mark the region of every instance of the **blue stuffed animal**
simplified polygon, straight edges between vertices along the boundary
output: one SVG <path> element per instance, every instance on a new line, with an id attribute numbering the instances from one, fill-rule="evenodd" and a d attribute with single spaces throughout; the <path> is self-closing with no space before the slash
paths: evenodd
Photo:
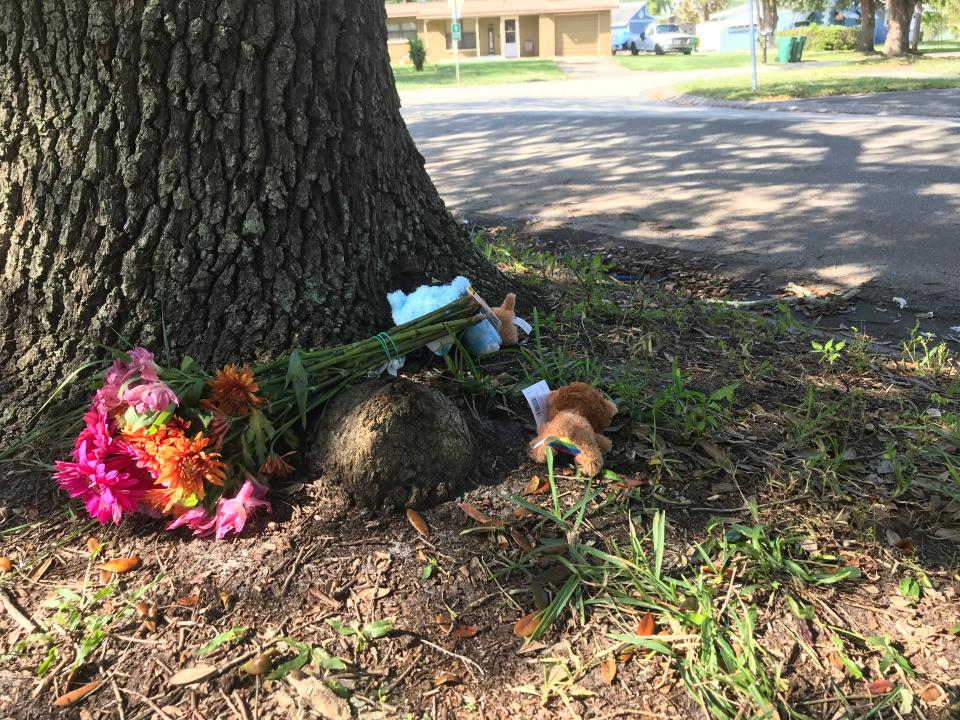
<path id="1" fill-rule="evenodd" d="M 400 325 L 421 317 L 466 295 L 470 283 L 467 278 L 460 276 L 447 285 L 427 285 L 421 286 L 408 295 L 399 290 L 387 295 L 387 299 L 390 305 L 394 323 Z M 487 319 L 465 330 L 461 340 L 467 350 L 473 355 L 480 355 L 495 352 L 500 349 L 501 341 L 499 333 Z"/>

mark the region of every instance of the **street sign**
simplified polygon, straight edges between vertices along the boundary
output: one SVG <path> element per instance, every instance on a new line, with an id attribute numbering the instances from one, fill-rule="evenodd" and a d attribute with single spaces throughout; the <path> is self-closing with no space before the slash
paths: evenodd
<path id="1" fill-rule="evenodd" d="M 458 42 L 462 40 L 461 25 L 460 23 L 451 23 L 451 30 L 452 40 L 456 41 Z"/>

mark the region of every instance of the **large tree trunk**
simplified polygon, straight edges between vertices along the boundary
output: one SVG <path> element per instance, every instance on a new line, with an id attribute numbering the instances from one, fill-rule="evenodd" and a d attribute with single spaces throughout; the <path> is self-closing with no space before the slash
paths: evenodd
<path id="1" fill-rule="evenodd" d="M 380 0 L 0 0 L 0 379 L 0 421 L 27 390 L 48 388 L 67 366 L 90 351 L 90 339 L 117 346 L 129 341 L 161 350 L 164 324 L 171 349 L 210 364 L 269 355 L 293 345 L 314 346 L 378 331 L 389 323 L 386 291 L 456 274 L 491 277 L 488 267 L 444 207 L 403 122 L 386 52 L 385 9 Z"/>
<path id="2" fill-rule="evenodd" d="M 919 43 L 922 38 L 922 20 L 923 8 L 921 2 L 917 2 L 914 8 L 913 17 L 913 29 L 911 43 L 910 42 L 911 52 L 915 53 L 919 53 Z"/>
<path id="3" fill-rule="evenodd" d="M 876 0 L 861 0 L 861 25 L 858 38 L 857 47 L 857 51 L 861 53 L 869 54 L 874 52 L 874 40 L 876 28 Z"/>
<path id="4" fill-rule="evenodd" d="M 886 0 L 888 30 L 883 52 L 887 57 L 902 56 L 908 54 L 909 27 L 913 9 L 913 2 L 909 0 Z"/>

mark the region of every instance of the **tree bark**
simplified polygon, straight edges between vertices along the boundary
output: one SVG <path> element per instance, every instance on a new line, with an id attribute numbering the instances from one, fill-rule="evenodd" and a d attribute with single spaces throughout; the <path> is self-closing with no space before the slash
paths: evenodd
<path id="1" fill-rule="evenodd" d="M 888 30 L 883 53 L 889 57 L 902 56 L 908 54 L 909 29 L 913 8 L 912 0 L 886 0 Z"/>
<path id="2" fill-rule="evenodd" d="M 756 0 L 756 9 L 758 17 L 758 24 L 760 35 L 762 55 L 762 62 L 766 65 L 769 40 L 770 38 L 775 36 L 776 29 L 778 21 L 778 10 L 777 6 L 778 0 Z"/>
<path id="3" fill-rule="evenodd" d="M 917 2 L 914 7 L 913 18 L 913 30 L 911 42 L 910 44 L 911 52 L 915 53 L 919 53 L 919 43 L 922 37 L 922 21 L 923 7 L 921 2 Z"/>
<path id="4" fill-rule="evenodd" d="M 500 282 L 444 207 L 402 119 L 386 51 L 385 10 L 381 0 L 1 0 L 0 5 L 0 399 L 0 422 L 13 414 L 16 399 L 53 386 L 67 367 L 89 353 L 91 340 L 122 347 L 126 341 L 162 350 L 164 333 L 175 357 L 185 353 L 208 365 L 269 356 L 292 346 L 315 346 L 373 333 L 390 324 L 386 292 L 463 272 L 479 283 Z"/>
<path id="5" fill-rule="evenodd" d="M 857 51 L 866 54 L 872 54 L 874 51 L 874 41 L 876 26 L 876 0 L 861 0 L 861 25 L 857 45 Z"/>

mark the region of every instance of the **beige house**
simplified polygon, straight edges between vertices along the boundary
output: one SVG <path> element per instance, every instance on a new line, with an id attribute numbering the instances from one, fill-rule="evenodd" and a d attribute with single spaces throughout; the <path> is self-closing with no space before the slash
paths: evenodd
<path id="1" fill-rule="evenodd" d="M 499 56 L 503 58 L 588 56 L 609 55 L 611 46 L 610 27 L 612 10 L 618 6 L 616 0 L 463 0 L 460 23 L 462 37 L 459 47 L 461 57 Z M 425 2 L 386 3 L 389 54 L 392 62 L 408 62 L 408 39 L 421 37 L 429 60 L 433 62 L 454 58 L 449 4 L 443 0 L 433 0 Z"/>

